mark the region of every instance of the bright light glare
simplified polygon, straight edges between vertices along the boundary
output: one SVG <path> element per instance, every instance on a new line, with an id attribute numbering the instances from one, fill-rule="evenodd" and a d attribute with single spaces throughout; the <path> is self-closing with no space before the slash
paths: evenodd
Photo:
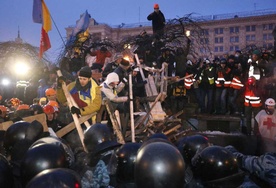
<path id="1" fill-rule="evenodd" d="M 3 78 L 1 82 L 2 84 L 2 85 L 6 86 L 10 84 L 10 80 L 5 78 Z"/>
<path id="2" fill-rule="evenodd" d="M 27 64 L 20 62 L 18 63 L 16 63 L 14 69 L 16 74 L 25 75 L 26 75 L 29 69 L 29 66 Z"/>
<path id="3" fill-rule="evenodd" d="M 186 31 L 185 33 L 188 38 L 190 35 L 190 30 L 186 30 Z"/>

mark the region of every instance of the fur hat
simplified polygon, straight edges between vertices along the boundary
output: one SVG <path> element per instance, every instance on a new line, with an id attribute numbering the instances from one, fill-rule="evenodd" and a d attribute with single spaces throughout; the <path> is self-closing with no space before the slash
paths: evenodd
<path id="1" fill-rule="evenodd" d="M 91 68 L 87 66 L 83 67 L 80 69 L 80 70 L 78 75 L 82 77 L 91 78 L 92 75 Z"/>

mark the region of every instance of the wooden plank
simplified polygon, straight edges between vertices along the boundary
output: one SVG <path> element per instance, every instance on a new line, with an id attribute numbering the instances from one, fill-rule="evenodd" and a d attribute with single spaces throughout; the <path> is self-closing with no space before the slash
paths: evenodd
<path id="1" fill-rule="evenodd" d="M 177 130 L 177 129 L 181 128 L 181 125 L 178 125 L 169 130 L 164 133 L 166 135 L 170 134 L 172 132 Z"/>
<path id="2" fill-rule="evenodd" d="M 43 130 L 44 132 L 48 132 L 48 128 L 46 120 L 46 116 L 43 112 L 42 114 L 38 114 L 33 116 L 24 117 L 23 120 L 30 123 L 35 120 L 39 121 L 42 125 L 43 126 Z M 4 130 L 5 131 L 13 124 L 15 123 L 11 121 L 6 121 L 8 122 L 4 122 L 0 124 L 0 130 Z"/>
<path id="3" fill-rule="evenodd" d="M 119 143 L 124 144 L 125 144 L 125 141 L 122 135 L 122 133 L 119 127 L 119 125 L 115 116 L 113 107 L 112 106 L 112 105 L 109 100 L 107 100 L 105 101 L 106 109 L 108 112 L 110 119 L 112 123 L 113 129 L 116 135 L 117 135 L 117 139 Z"/>
<path id="4" fill-rule="evenodd" d="M 155 121 L 163 121 L 165 119 L 166 115 L 166 114 L 163 110 L 161 103 L 161 102 L 158 101 L 154 106 L 153 105 L 153 102 L 149 102 L 150 109 L 153 106 L 152 112 L 151 110 L 151 116 L 154 122 Z M 148 79 L 148 84 L 149 82 L 151 92 L 150 93 L 151 96 L 158 95 L 157 89 L 152 76 L 149 76 Z"/>
<path id="5" fill-rule="evenodd" d="M 67 125 L 58 131 L 56 133 L 57 136 L 61 138 L 62 137 L 68 133 L 76 128 L 75 124 L 76 123 L 72 122 L 71 123 Z M 83 116 L 80 118 L 79 119 L 80 124 L 84 123 L 86 120 L 91 118 L 95 115 L 97 114 L 95 113 L 90 114 L 85 116 Z"/>

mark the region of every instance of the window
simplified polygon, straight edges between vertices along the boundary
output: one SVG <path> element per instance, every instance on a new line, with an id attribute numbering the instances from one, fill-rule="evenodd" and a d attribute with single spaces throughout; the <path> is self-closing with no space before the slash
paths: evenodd
<path id="1" fill-rule="evenodd" d="M 217 52 L 223 52 L 223 46 L 219 46 L 215 47 L 214 51 Z"/>
<path id="2" fill-rule="evenodd" d="M 272 33 L 269 33 L 267 38 L 269 39 L 267 40 L 273 40 L 274 39 L 272 35 Z"/>
<path id="3" fill-rule="evenodd" d="M 234 51 L 239 50 L 239 46 L 230 46 L 230 51 Z"/>
<path id="4" fill-rule="evenodd" d="M 209 39 L 207 38 L 201 38 L 200 40 L 200 44 L 209 44 Z"/>
<path id="5" fill-rule="evenodd" d="M 215 34 L 223 34 L 223 28 L 215 28 Z"/>
<path id="6" fill-rule="evenodd" d="M 223 37 L 216 37 L 215 39 L 215 43 L 223 43 Z"/>
<path id="7" fill-rule="evenodd" d="M 202 29 L 200 32 L 201 37 L 202 36 L 205 35 L 209 35 L 209 33 L 208 29 Z"/>
<path id="8" fill-rule="evenodd" d="M 238 42 L 239 42 L 239 37 L 237 36 L 233 37 L 230 37 L 230 41 L 231 43 Z"/>
<path id="9" fill-rule="evenodd" d="M 256 40 L 255 35 L 246 35 L 246 41 L 255 41 Z"/>
<path id="10" fill-rule="evenodd" d="M 230 27 L 229 30 L 230 30 L 230 34 L 233 33 L 239 33 L 239 27 Z"/>
<path id="11" fill-rule="evenodd" d="M 263 30 L 273 30 L 273 24 L 263 24 Z"/>
<path id="12" fill-rule="evenodd" d="M 246 32 L 251 32 L 256 31 L 256 26 L 254 25 L 250 26 L 246 26 Z"/>

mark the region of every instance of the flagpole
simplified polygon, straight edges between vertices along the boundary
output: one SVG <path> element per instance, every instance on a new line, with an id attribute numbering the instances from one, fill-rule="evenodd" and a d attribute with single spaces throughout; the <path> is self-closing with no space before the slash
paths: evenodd
<path id="1" fill-rule="evenodd" d="M 55 27 L 57 30 L 60 37 L 61 38 L 64 45 L 66 47 L 65 41 L 64 41 L 58 28 L 52 16 L 50 14 L 51 19 L 53 22 L 55 26 Z"/>

